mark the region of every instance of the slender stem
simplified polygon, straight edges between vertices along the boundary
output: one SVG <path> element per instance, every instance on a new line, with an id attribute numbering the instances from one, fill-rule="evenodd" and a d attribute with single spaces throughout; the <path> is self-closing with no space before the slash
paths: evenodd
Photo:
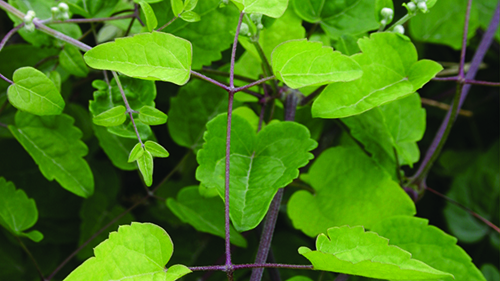
<path id="1" fill-rule="evenodd" d="M 234 265 L 234 269 L 255 268 L 280 268 L 295 269 L 299 269 L 312 270 L 314 266 L 310 265 L 301 265 L 283 264 L 259 263 L 256 263 L 252 264 L 246 264 Z"/>
<path id="2" fill-rule="evenodd" d="M 203 72 L 216 75 L 219 76 L 229 77 L 229 72 L 222 71 L 208 68 L 205 67 L 201 69 L 200 72 Z M 235 79 L 251 83 L 255 81 L 254 79 L 240 75 L 234 74 L 234 77 Z"/>
<path id="3" fill-rule="evenodd" d="M 175 17 L 173 18 L 161 27 L 156 30 L 156 31 L 160 31 L 164 29 L 174 22 L 177 18 L 178 17 Z"/>
<path id="4" fill-rule="evenodd" d="M 500 83 L 498 82 L 497 82 L 479 81 L 471 79 L 466 79 L 464 80 L 465 84 L 481 85 L 486 86 L 500 87 Z"/>
<path id="5" fill-rule="evenodd" d="M 24 27 L 25 24 L 23 23 L 21 23 L 10 30 L 3 38 L 0 42 L 0 51 L 2 50 L 6 43 L 10 38 L 13 35 L 21 28 Z"/>
<path id="6" fill-rule="evenodd" d="M 439 102 L 431 99 L 423 98 L 421 96 L 421 102 L 424 106 L 425 105 L 436 107 L 445 110 L 450 110 L 451 106 L 445 103 Z M 458 113 L 459 115 L 467 117 L 471 117 L 474 115 L 472 111 L 460 109 Z"/>
<path id="7" fill-rule="evenodd" d="M 462 43 L 461 53 L 460 60 L 458 77 L 461 79 L 465 78 L 464 77 L 464 71 L 465 59 L 467 43 L 468 31 L 470 19 L 470 14 L 471 10 L 472 0 L 468 0 L 466 12 L 465 17 L 465 21 L 463 34 Z"/>
<path id="8" fill-rule="evenodd" d="M 239 33 L 243 19 L 244 15 L 243 11 L 242 13 L 241 11 L 238 23 L 236 32 L 233 43 L 230 64 L 230 68 L 229 85 L 231 90 L 234 90 L 234 73 L 236 54 Z"/>
<path id="9" fill-rule="evenodd" d="M 190 270 L 195 271 L 223 271 L 227 268 L 226 267 L 225 265 L 215 265 L 213 266 L 201 266 L 189 267 Z"/>
<path id="10" fill-rule="evenodd" d="M 136 134 L 138 140 L 142 147 L 144 147 L 144 143 L 143 143 L 141 138 L 137 127 L 135 123 L 133 115 L 133 111 L 129 104 L 126 96 L 121 83 L 119 77 L 115 71 L 111 71 L 114 77 L 119 89 L 123 100 L 130 118 Z"/>
<path id="11" fill-rule="evenodd" d="M 222 83 L 204 75 L 195 71 L 191 70 L 191 74 L 196 77 L 211 83 L 220 87 L 227 91 L 229 91 L 229 86 L 226 85 Z"/>
<path id="12" fill-rule="evenodd" d="M 478 214 L 467 207 L 458 202 L 451 198 L 433 189 L 426 186 L 425 189 L 430 191 L 438 196 L 443 198 L 453 204 L 465 210 L 472 215 L 480 220 L 493 229 L 497 232 L 500 233 L 500 228 L 494 224 Z"/>
<path id="13" fill-rule="evenodd" d="M 36 27 L 43 32 L 52 36 L 58 39 L 71 44 L 77 47 L 81 50 L 85 52 L 86 52 L 93 48 L 89 46 L 84 43 L 79 41 L 64 34 L 48 27 L 39 21 L 35 19 L 34 18 L 33 22 Z"/>
<path id="14" fill-rule="evenodd" d="M 32 254 L 25 245 L 22 241 L 18 236 L 15 236 L 20 245 L 27 254 L 30 259 L 33 263 L 42 281 L 46 281 L 46 280 L 37 262 Z"/>
<path id="15" fill-rule="evenodd" d="M 117 20 L 133 18 L 135 18 L 135 14 L 130 14 L 128 15 L 112 17 L 98 18 L 93 18 L 85 19 L 87 18 L 71 19 L 61 21 L 59 20 L 49 21 L 45 23 L 47 24 L 54 24 L 75 23 L 88 23 L 103 22 Z"/>
<path id="16" fill-rule="evenodd" d="M 458 81 L 459 79 L 459 77 L 457 76 L 454 76 L 450 77 L 435 77 L 431 79 L 434 81 Z"/>
<path id="17" fill-rule="evenodd" d="M 401 18 L 387 29 L 387 31 L 391 31 L 393 30 L 395 26 L 399 25 L 403 25 L 405 23 L 410 19 L 416 15 L 416 13 L 412 14 L 407 14 Z"/>
<path id="18" fill-rule="evenodd" d="M 303 98 L 301 102 L 300 101 L 300 105 L 305 105 L 312 101 L 315 98 L 325 89 L 327 85 L 323 85 L 307 96 Z"/>
<path id="19" fill-rule="evenodd" d="M 240 87 L 234 89 L 235 92 L 237 92 L 245 90 L 257 85 L 264 83 L 267 81 L 274 79 L 275 79 L 275 76 L 273 74 L 272 76 L 261 79 L 253 82 L 247 85 Z"/>
<path id="20" fill-rule="evenodd" d="M 315 23 L 308 32 L 306 36 L 307 39 L 311 39 L 310 38 L 314 33 L 314 32 L 318 26 L 320 24 L 316 23 Z"/>
<path id="21" fill-rule="evenodd" d="M 134 22 L 137 18 L 135 17 L 133 18 L 132 18 L 130 22 L 124 35 L 125 37 L 128 36 L 132 28 Z"/>
<path id="22" fill-rule="evenodd" d="M 15 83 L 0 73 L 0 78 L 11 84 L 13 84 Z"/>
<path id="23" fill-rule="evenodd" d="M 1 8 L 7 12 L 11 13 L 12 14 L 20 19 L 24 19 L 25 14 L 20 11 L 6 2 L 2 0 L 0 0 L 0 8 Z"/>

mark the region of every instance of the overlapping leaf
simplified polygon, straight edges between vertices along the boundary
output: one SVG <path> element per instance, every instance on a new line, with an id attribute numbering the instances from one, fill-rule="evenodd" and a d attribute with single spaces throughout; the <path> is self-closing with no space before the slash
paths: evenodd
<path id="1" fill-rule="evenodd" d="M 146 21 L 146 25 L 149 32 L 151 32 L 157 27 L 158 23 L 158 22 L 155 15 L 153 10 L 149 4 L 145 1 L 140 1 L 139 3 L 141 7 L 141 9 L 145 16 Z"/>
<path id="2" fill-rule="evenodd" d="M 60 93 L 52 81 L 43 73 L 32 67 L 22 67 L 15 71 L 13 77 L 13 83 L 8 89 L 8 96 L 10 103 L 19 109 L 37 115 L 57 115 L 62 113 L 65 103 Z"/>
<path id="3" fill-rule="evenodd" d="M 173 252 L 173 244 L 168 234 L 160 227 L 150 223 L 133 223 L 130 225 L 120 226 L 117 232 L 112 232 L 109 236 L 109 238 L 94 249 L 95 256 L 87 260 L 70 274 L 64 281 L 87 280 L 122 280 L 126 279 L 133 280 L 168 280 L 173 281 L 191 272 L 188 268 L 182 265 L 174 265 L 167 269 L 164 268 L 167 263 L 170 259 Z"/>
<path id="4" fill-rule="evenodd" d="M 81 131 L 73 125 L 74 119 L 64 114 L 56 116 L 44 117 L 40 117 L 20 111 L 16 114 L 15 121 L 15 125 L 9 126 L 9 130 L 32 157 L 39 167 L 43 175 L 49 180 L 56 180 L 62 187 L 75 194 L 85 198 L 92 195 L 94 187 L 93 175 L 87 163 L 82 157 L 86 155 L 88 151 L 87 147 L 80 139 L 82 135 Z"/>
<path id="5" fill-rule="evenodd" d="M 256 227 L 266 213 L 271 201 L 278 189 L 285 186 L 298 176 L 298 168 L 303 167 L 313 156 L 308 152 L 315 148 L 317 144 L 314 140 L 310 139 L 310 134 L 307 128 L 294 122 L 279 122 L 268 125 L 257 134 L 248 121 L 238 115 L 234 115 L 232 121 L 232 139 L 230 160 L 231 164 L 230 175 L 230 193 L 231 207 L 230 214 L 233 224 L 238 231 L 245 231 Z M 207 132 L 204 137 L 205 143 L 202 150 L 197 153 L 197 160 L 200 165 L 196 172 L 196 178 L 205 186 L 209 188 L 216 188 L 219 194 L 224 198 L 225 146 L 227 115 L 222 113 L 207 124 Z"/>
<path id="6" fill-rule="evenodd" d="M 224 205 L 220 198 L 215 197 L 209 198 L 201 197 L 198 191 L 198 186 L 191 186 L 182 189 L 177 195 L 177 199 L 169 198 L 167 199 L 166 204 L 175 215 L 184 222 L 193 226 L 196 230 L 212 234 L 223 238 L 225 237 L 224 222 Z M 247 245 L 246 239 L 231 226 L 230 235 L 231 243 L 241 247 L 246 247 Z"/>
<path id="7" fill-rule="evenodd" d="M 59 61 L 62 67 L 68 72 L 76 76 L 82 77 L 86 77 L 89 71 L 78 48 L 70 44 L 66 44 L 64 48 L 59 55 Z"/>
<path id="8" fill-rule="evenodd" d="M 104 127 L 95 125 L 92 126 L 92 127 L 97 138 L 100 146 L 104 151 L 113 164 L 115 166 L 123 170 L 134 170 L 138 168 L 135 163 L 128 163 L 129 154 L 132 149 L 137 142 L 137 139 L 124 138 L 111 133 Z"/>
<path id="9" fill-rule="evenodd" d="M 418 90 L 442 69 L 441 65 L 429 60 L 423 60 L 417 61 L 417 53 L 415 47 L 408 39 L 393 33 L 374 33 L 368 38 L 359 39 L 358 43 L 363 53 L 352 56 L 355 61 L 359 63 L 363 71 L 363 76 L 359 79 L 349 82 L 330 84 L 313 103 L 312 111 L 314 117 L 331 118 L 341 118 L 359 114 L 377 106 L 402 98 Z"/>
<path id="10" fill-rule="evenodd" d="M 186 40 L 167 33 L 157 32 L 139 34 L 132 37 L 122 38 L 118 38 L 113 42 L 101 44 L 88 51 L 84 56 L 86 63 L 93 68 L 118 71 L 128 76 L 145 79 L 160 80 L 174 83 L 179 85 L 183 85 L 189 80 L 191 67 L 192 53 L 192 47 L 190 42 Z"/>
<path id="11" fill-rule="evenodd" d="M 347 225 L 362 225 L 369 228 L 384 218 L 400 215 L 415 215 L 415 207 L 412 201 L 399 185 L 391 180 L 390 176 L 379 167 L 358 147 L 341 147 L 329 148 L 322 153 L 309 170 L 308 177 L 311 185 L 314 189 L 314 194 L 304 191 L 299 191 L 293 194 L 288 204 L 288 214 L 292 221 L 294 226 L 310 236 L 314 236 L 320 233 L 324 233 L 329 227 Z"/>
<path id="12" fill-rule="evenodd" d="M 248 14 L 256 13 L 258 14 L 262 14 L 266 15 L 270 17 L 277 18 L 281 17 L 287 8 L 288 4 L 288 0 L 233 0 L 236 2 L 240 3 L 244 6 L 243 11 Z"/>
<path id="13" fill-rule="evenodd" d="M 69 6 L 72 12 L 83 16 L 87 18 L 101 18 L 110 16 L 113 12 L 119 1 L 120 0 L 69 0 L 65 1 Z"/>
<path id="14" fill-rule="evenodd" d="M 411 253 L 412 257 L 426 263 L 436 269 L 452 274 L 454 278 L 450 276 L 440 279 L 447 281 L 455 280 L 456 281 L 486 281 L 481 273 L 471 261 L 471 259 L 463 249 L 456 245 L 457 239 L 445 233 L 437 227 L 429 226 L 427 220 L 414 217 L 395 217 L 390 219 L 385 220 L 374 226 L 371 230 L 390 240 L 389 244 L 399 247 Z"/>
<path id="15" fill-rule="evenodd" d="M 27 197 L 26 193 L 20 189 L 16 189 L 15 185 L 11 182 L 7 182 L 3 177 L 0 177 L 0 224 L 14 234 L 18 236 L 25 236 L 36 242 L 38 242 L 43 239 L 43 235 L 38 231 L 23 232 L 31 227 L 38 221 L 38 212 L 35 201 Z"/>
<path id="16" fill-rule="evenodd" d="M 167 122 L 167 115 L 162 112 L 154 107 L 145 105 L 141 108 L 139 112 L 139 120 L 141 120 L 144 124 L 151 125 L 159 125 L 163 124 Z"/>
<path id="17" fill-rule="evenodd" d="M 272 54 L 272 65 L 275 76 L 290 87 L 295 89 L 307 86 L 327 84 L 331 82 L 350 81 L 361 77 L 362 72 L 359 66 L 355 61 L 339 52 L 334 52 L 332 48 L 328 47 L 323 47 L 320 42 L 312 42 L 304 40 L 286 42 L 275 48 Z"/>
<path id="18" fill-rule="evenodd" d="M 123 105 L 119 105 L 103 112 L 95 116 L 93 119 L 94 124 L 101 126 L 109 127 L 116 126 L 120 125 L 124 123 L 126 119 L 126 114 L 125 116 L 126 109 Z"/>
<path id="19" fill-rule="evenodd" d="M 398 247 L 388 245 L 389 240 L 373 232 L 365 232 L 363 227 L 359 226 L 351 227 L 347 226 L 330 228 L 327 232 L 328 237 L 324 234 L 319 235 L 316 242 L 317 251 L 313 251 L 306 247 L 299 248 L 299 253 L 303 255 L 311 261 L 315 270 L 320 270 L 336 272 L 353 275 L 357 275 L 374 278 L 394 280 L 423 280 L 449 278 L 452 279 L 453 275 L 435 269 L 421 261 L 412 258 L 412 254 Z"/>

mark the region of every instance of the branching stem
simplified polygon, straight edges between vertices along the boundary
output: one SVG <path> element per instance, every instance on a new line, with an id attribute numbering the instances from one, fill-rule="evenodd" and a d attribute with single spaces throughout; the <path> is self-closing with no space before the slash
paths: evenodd
<path id="1" fill-rule="evenodd" d="M 22 248 L 26 253 L 34 265 L 42 281 L 46 281 L 46 280 L 37 262 L 32 254 L 25 245 L 22 241 L 18 236 L 15 236 L 15 237 L 19 243 Z"/>

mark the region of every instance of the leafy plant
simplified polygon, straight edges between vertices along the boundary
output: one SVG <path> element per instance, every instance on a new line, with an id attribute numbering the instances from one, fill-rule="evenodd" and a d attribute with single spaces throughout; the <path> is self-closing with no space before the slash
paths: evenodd
<path id="1" fill-rule="evenodd" d="M 330 0 L 156 0 L 112 1 L 0 0 L 0 6 L 8 15 L 1 20 L 15 23 L 0 42 L 0 219 L 0 280 L 253 280 L 454 280 L 498 280 L 500 174 L 498 160 L 498 111 L 489 100 L 498 101 L 498 61 L 498 27 L 500 19 L 500 2 L 492 0 L 477 1 L 413 0 L 406 2 L 387 0 L 334 1 Z M 466 100 L 472 84 L 479 90 Z M 446 81 L 453 81 L 453 89 L 446 92 Z M 475 51 L 469 65 L 469 51 Z"/>

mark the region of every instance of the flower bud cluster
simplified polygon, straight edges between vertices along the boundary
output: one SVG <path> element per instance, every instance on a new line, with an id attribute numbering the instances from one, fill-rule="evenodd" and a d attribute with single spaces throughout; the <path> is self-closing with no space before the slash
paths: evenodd
<path id="1" fill-rule="evenodd" d="M 35 30 L 35 26 L 33 22 L 36 16 L 36 14 L 33 10 L 29 10 L 26 14 L 24 18 L 25 27 L 24 25 L 24 27 L 27 31 L 32 32 Z"/>
<path id="2" fill-rule="evenodd" d="M 382 19 L 380 23 L 384 26 L 385 26 L 393 19 L 394 13 L 393 9 L 385 7 L 385 8 L 382 9 L 380 13 L 382 17 Z"/>
<path id="3" fill-rule="evenodd" d="M 419 11 L 423 13 L 428 13 L 427 0 L 411 0 L 411 2 L 406 3 L 402 4 L 407 8 L 408 12 L 408 13 L 413 15 L 417 13 Z"/>
<path id="4" fill-rule="evenodd" d="M 69 8 L 67 4 L 63 2 L 60 2 L 57 7 L 53 7 L 51 8 L 52 16 L 53 19 L 62 20 L 67 20 L 70 18 L 69 15 Z"/>

